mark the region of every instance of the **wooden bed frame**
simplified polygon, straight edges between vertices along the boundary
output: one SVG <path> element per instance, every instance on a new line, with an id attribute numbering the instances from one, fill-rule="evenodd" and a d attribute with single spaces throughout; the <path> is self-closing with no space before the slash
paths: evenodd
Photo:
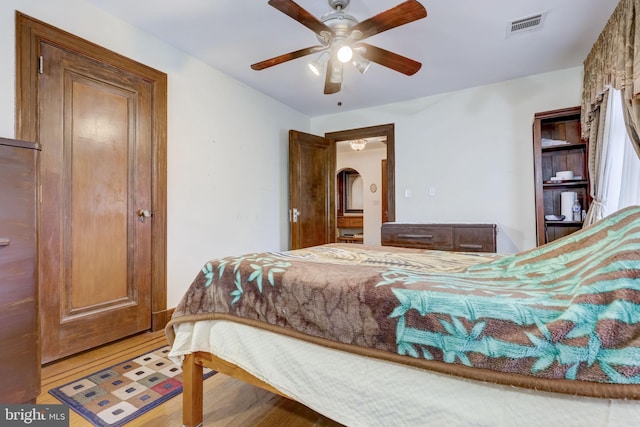
<path id="1" fill-rule="evenodd" d="M 205 352 L 197 352 L 185 355 L 183 365 L 183 427 L 197 427 L 202 425 L 203 415 L 203 368 L 206 367 L 228 376 L 238 379 L 247 383 L 261 388 L 291 400 L 291 398 L 265 382 L 252 375 L 243 369 L 212 354 Z"/>

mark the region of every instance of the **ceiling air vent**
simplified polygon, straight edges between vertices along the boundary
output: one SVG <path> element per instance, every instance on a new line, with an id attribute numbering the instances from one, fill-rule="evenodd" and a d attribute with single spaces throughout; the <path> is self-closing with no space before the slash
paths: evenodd
<path id="1" fill-rule="evenodd" d="M 543 25 L 544 20 L 546 16 L 546 12 L 543 12 L 524 18 L 517 19 L 510 22 L 507 27 L 507 37 L 508 37 L 514 34 L 521 33 L 529 31 L 541 29 Z"/>

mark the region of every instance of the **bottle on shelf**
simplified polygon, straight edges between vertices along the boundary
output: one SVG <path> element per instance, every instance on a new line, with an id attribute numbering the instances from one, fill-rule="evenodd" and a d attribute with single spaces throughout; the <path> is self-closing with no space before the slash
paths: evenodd
<path id="1" fill-rule="evenodd" d="M 581 206 L 580 201 L 576 198 L 572 207 L 573 221 L 582 221 L 582 210 Z"/>

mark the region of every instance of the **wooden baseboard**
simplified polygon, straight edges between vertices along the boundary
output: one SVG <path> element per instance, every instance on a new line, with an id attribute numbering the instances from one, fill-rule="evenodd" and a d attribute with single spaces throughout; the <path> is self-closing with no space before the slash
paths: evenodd
<path id="1" fill-rule="evenodd" d="M 172 308 L 152 313 L 151 330 L 153 332 L 164 329 L 169 320 L 170 320 L 175 308 Z"/>

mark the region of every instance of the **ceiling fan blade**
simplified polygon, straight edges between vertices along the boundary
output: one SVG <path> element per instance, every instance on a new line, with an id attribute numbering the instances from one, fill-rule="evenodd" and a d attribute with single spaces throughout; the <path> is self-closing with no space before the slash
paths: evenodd
<path id="1" fill-rule="evenodd" d="M 422 64 L 409 58 L 403 56 L 375 46 L 370 45 L 366 43 L 358 43 L 355 47 L 362 57 L 409 76 L 413 75 L 420 69 Z M 364 50 L 357 49 L 364 46 Z"/>
<path id="2" fill-rule="evenodd" d="M 326 74 L 324 92 L 324 94 L 333 94 L 339 92 L 341 89 L 341 83 L 331 81 L 331 77 L 333 68 L 332 60 L 330 59 L 327 64 L 326 69 L 327 69 Z M 342 64 L 339 65 L 342 66 Z"/>
<path id="3" fill-rule="evenodd" d="M 310 29 L 320 36 L 323 31 L 333 35 L 332 29 L 319 20 L 314 16 L 292 0 L 269 0 L 268 4 Z"/>
<path id="4" fill-rule="evenodd" d="M 355 38 L 354 31 L 358 31 L 363 34 L 358 38 L 361 40 L 390 29 L 421 19 L 427 17 L 427 12 L 424 6 L 416 0 L 408 0 L 396 6 L 357 24 L 351 28 L 351 35 Z"/>
<path id="5" fill-rule="evenodd" d="M 315 53 L 325 48 L 326 47 L 319 45 L 314 46 L 287 53 L 282 55 L 259 62 L 251 65 L 252 70 L 261 70 L 295 59 Z"/>

